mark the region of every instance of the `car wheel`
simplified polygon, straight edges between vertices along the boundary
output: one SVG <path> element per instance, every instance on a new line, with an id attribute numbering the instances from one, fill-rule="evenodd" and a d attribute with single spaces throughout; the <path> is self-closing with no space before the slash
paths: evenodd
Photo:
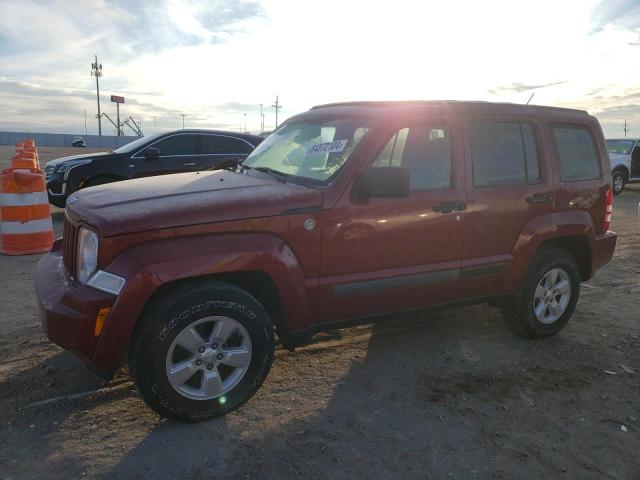
<path id="1" fill-rule="evenodd" d="M 272 324 L 267 311 L 251 294 L 233 285 L 221 282 L 189 283 L 165 292 L 153 300 L 145 311 L 136 330 L 130 351 L 130 368 L 141 395 L 147 404 L 162 416 L 181 421 L 197 421 L 223 415 L 238 408 L 256 392 L 268 374 L 273 360 L 275 342 Z"/>
<path id="2" fill-rule="evenodd" d="M 623 190 L 627 180 L 624 172 L 620 170 L 615 170 L 612 175 L 613 185 L 613 191 L 614 195 L 620 194 Z"/>
<path id="3" fill-rule="evenodd" d="M 580 275 L 578 266 L 574 258 L 563 250 L 545 247 L 536 254 L 527 274 L 522 291 L 517 295 L 512 304 L 503 308 L 503 315 L 508 326 L 519 335 L 529 338 L 537 338 L 554 335 L 564 327 L 572 315 L 578 300 L 580 289 Z"/>

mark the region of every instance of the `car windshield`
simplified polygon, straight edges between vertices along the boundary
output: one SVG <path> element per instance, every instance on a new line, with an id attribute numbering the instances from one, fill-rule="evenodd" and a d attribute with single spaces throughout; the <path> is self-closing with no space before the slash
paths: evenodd
<path id="1" fill-rule="evenodd" d="M 118 148 L 112 151 L 111 153 L 130 153 L 142 147 L 151 141 L 161 136 L 163 134 L 155 134 L 153 135 L 141 137 Z"/>
<path id="2" fill-rule="evenodd" d="M 606 146 L 609 153 L 619 154 L 623 154 L 628 155 L 631 151 L 635 143 L 635 140 L 606 140 Z"/>
<path id="3" fill-rule="evenodd" d="M 289 122 L 268 137 L 244 160 L 243 166 L 310 180 L 314 183 L 323 183 L 331 179 L 347 161 L 356 147 L 366 134 L 370 127 L 364 119 L 326 118 L 316 118 Z"/>

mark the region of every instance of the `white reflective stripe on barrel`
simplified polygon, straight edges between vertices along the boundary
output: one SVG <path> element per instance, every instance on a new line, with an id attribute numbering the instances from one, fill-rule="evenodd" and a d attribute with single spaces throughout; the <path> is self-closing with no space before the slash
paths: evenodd
<path id="1" fill-rule="evenodd" d="M 10 222 L 6 221 L 0 222 L 0 234 L 22 234 L 44 232 L 52 230 L 52 221 L 50 217 L 45 219 L 28 221 L 29 222 L 18 222 L 20 221 Z"/>
<path id="2" fill-rule="evenodd" d="M 48 197 L 46 192 L 35 192 L 31 193 L 18 194 L 8 193 L 0 193 L 0 206 L 28 206 L 44 204 L 49 204 Z"/>

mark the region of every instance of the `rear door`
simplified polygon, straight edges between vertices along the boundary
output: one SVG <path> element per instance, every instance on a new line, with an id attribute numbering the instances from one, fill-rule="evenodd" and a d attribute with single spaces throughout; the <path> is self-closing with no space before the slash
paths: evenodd
<path id="1" fill-rule="evenodd" d="M 203 144 L 202 155 L 198 158 L 194 160 L 195 164 L 193 168 L 199 170 L 208 170 L 215 169 L 219 166 L 232 160 L 241 161 L 245 159 L 248 154 L 252 152 L 255 147 L 250 143 L 242 138 L 224 135 L 210 134 L 206 134 L 202 137 Z"/>
<path id="2" fill-rule="evenodd" d="M 194 133 L 176 133 L 164 137 L 149 145 L 134 155 L 131 162 L 134 166 L 135 172 L 134 177 L 141 177 L 183 172 L 196 170 L 198 162 L 202 155 L 202 134 Z M 154 159 L 149 159 L 144 156 L 149 148 L 155 148 L 159 150 L 159 157 Z"/>
<path id="3" fill-rule="evenodd" d="M 471 298 L 499 292 L 503 289 L 502 276 L 513 258 L 512 254 L 516 241 L 528 222 L 535 218 L 554 213 L 553 174 L 549 165 L 548 153 L 544 147 L 542 126 L 535 117 L 521 116 L 471 115 L 466 118 L 467 155 L 466 160 L 467 212 L 465 224 L 465 248 L 461 271 L 466 297 Z"/>

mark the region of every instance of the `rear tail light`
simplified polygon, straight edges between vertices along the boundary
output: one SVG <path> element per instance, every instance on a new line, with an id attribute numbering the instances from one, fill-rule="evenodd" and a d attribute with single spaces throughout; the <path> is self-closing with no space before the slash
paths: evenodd
<path id="1" fill-rule="evenodd" d="M 602 227 L 605 232 L 609 230 L 612 216 L 613 206 L 613 193 L 611 187 L 608 187 L 605 196 L 605 202 L 604 219 Z"/>

